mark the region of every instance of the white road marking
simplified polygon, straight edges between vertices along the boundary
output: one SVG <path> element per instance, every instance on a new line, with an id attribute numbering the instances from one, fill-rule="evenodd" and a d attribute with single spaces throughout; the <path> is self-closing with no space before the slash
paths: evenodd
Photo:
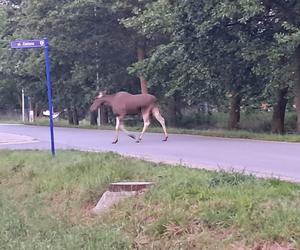
<path id="1" fill-rule="evenodd" d="M 38 140 L 34 138 L 27 136 L 15 134 L 7 133 L 0 133 L 0 145 L 9 145 L 16 144 L 33 143 L 38 142 Z"/>
<path id="2" fill-rule="evenodd" d="M 24 126 L 24 124 L 18 124 L 16 123 L 17 124 L 12 123 L 14 124 L 4 123 L 0 123 L 0 126 Z"/>

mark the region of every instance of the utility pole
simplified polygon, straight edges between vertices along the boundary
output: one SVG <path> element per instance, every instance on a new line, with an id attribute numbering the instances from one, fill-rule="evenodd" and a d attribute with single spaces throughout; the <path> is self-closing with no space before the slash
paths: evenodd
<path id="1" fill-rule="evenodd" d="M 96 47 L 96 79 L 97 89 L 99 92 L 99 69 L 98 52 L 98 42 L 97 40 L 95 45 Z M 98 110 L 97 121 L 98 126 L 100 127 L 101 125 L 101 110 L 99 106 Z M 97 8 L 98 7 L 94 6 L 94 14 L 96 20 L 97 14 Z"/>

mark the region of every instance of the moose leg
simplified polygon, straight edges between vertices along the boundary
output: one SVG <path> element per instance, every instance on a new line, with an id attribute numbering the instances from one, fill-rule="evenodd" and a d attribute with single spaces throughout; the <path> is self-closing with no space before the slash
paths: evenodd
<path id="1" fill-rule="evenodd" d="M 122 120 L 120 123 L 120 129 L 127 134 L 130 138 L 135 139 L 136 139 L 135 135 L 132 134 L 127 130 L 126 129 Z"/>
<path id="2" fill-rule="evenodd" d="M 149 126 L 150 125 L 149 112 L 150 114 L 149 110 L 145 110 L 143 111 L 142 109 L 142 113 L 144 125 L 140 135 L 136 142 L 139 143 L 142 139 L 142 137 L 146 130 Z"/>
<path id="3" fill-rule="evenodd" d="M 154 107 L 152 110 L 152 113 L 153 115 L 158 121 L 161 125 L 163 129 L 165 135 L 165 139 L 164 137 L 163 141 L 167 141 L 168 137 L 168 136 L 165 124 L 165 120 L 161 115 L 158 107 Z"/>
<path id="4" fill-rule="evenodd" d="M 118 142 L 119 130 L 120 129 L 124 132 L 130 137 L 134 139 L 135 139 L 135 136 L 134 135 L 129 133 L 130 132 L 126 130 L 124 126 L 123 119 L 125 117 L 121 117 L 120 116 L 116 117 L 116 131 L 115 140 L 111 143 L 116 144 Z"/>
<path id="5" fill-rule="evenodd" d="M 118 141 L 119 130 L 120 124 L 120 117 L 116 117 L 116 121 L 115 134 L 115 140 L 111 143 L 116 144 Z"/>

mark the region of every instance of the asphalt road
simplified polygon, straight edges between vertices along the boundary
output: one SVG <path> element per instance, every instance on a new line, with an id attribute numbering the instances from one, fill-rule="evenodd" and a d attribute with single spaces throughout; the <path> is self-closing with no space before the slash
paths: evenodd
<path id="1" fill-rule="evenodd" d="M 253 140 L 231 139 L 199 136 L 185 135 L 170 135 L 168 142 L 162 142 L 163 134 L 146 133 L 141 143 L 136 143 L 131 139 L 121 132 L 118 144 L 110 144 L 114 137 L 114 132 L 110 131 L 67 128 L 55 128 L 55 145 L 57 149 L 76 149 L 86 151 L 113 151 L 125 155 L 136 156 L 148 160 L 178 164 L 182 164 L 190 167 L 212 169 L 233 169 L 255 174 L 259 176 L 268 176 L 300 182 L 300 143 L 270 142 Z M 49 128 L 40 126 L 8 125 L 0 124 L 0 149 L 45 149 L 50 151 L 50 141 Z"/>

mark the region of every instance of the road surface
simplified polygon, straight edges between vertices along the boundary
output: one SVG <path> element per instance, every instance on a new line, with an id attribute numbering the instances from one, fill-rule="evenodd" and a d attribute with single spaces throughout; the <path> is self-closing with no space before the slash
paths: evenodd
<path id="1" fill-rule="evenodd" d="M 113 151 L 125 155 L 135 156 L 147 160 L 185 165 L 189 167 L 212 169 L 233 169 L 262 176 L 273 177 L 300 182 L 300 143 L 272 142 L 254 140 L 232 139 L 187 135 L 170 135 L 168 142 L 162 142 L 163 134 L 155 133 L 146 133 L 141 143 L 135 143 L 132 139 L 121 133 L 118 144 L 110 144 L 114 137 L 114 131 L 70 128 L 57 128 L 54 129 L 55 133 L 55 145 L 57 149 L 76 149 L 86 151 Z M 10 125 L 8 124 L 0 124 L 0 149 L 33 149 L 50 150 L 50 141 L 49 128 L 42 126 Z"/>

